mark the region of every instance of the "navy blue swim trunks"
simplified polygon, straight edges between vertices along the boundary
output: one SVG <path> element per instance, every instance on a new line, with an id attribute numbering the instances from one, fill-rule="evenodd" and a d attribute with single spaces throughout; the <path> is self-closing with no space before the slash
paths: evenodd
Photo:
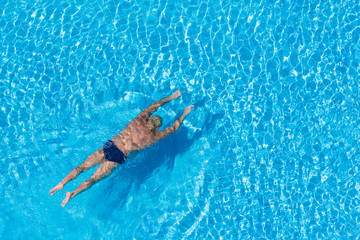
<path id="1" fill-rule="evenodd" d="M 114 162 L 121 164 L 125 162 L 126 156 L 121 150 L 117 148 L 117 147 L 112 140 L 110 140 L 104 144 L 103 149 L 104 155 L 106 160 Z"/>

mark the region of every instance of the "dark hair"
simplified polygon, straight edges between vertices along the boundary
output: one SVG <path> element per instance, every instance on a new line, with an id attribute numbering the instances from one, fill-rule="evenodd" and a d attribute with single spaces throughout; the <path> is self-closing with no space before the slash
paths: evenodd
<path id="1" fill-rule="evenodd" d="M 160 116 L 156 115 L 152 116 L 149 118 L 149 119 L 152 125 L 156 128 L 160 128 L 162 125 L 162 118 Z"/>

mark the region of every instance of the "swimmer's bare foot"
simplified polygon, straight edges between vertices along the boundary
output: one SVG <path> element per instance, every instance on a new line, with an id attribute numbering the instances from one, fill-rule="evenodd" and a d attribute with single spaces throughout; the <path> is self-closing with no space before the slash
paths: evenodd
<path id="1" fill-rule="evenodd" d="M 67 204 L 71 197 L 72 193 L 71 192 L 67 192 L 66 197 L 62 202 L 61 206 L 63 207 Z"/>
<path id="2" fill-rule="evenodd" d="M 64 186 L 63 184 L 58 184 L 58 185 L 51 190 L 50 190 L 49 194 L 52 195 L 59 190 L 62 190 Z"/>

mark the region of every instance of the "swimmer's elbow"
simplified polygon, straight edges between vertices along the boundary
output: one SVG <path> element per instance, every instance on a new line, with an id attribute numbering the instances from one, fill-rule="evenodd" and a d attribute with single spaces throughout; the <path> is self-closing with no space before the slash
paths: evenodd
<path id="1" fill-rule="evenodd" d="M 179 129 L 180 125 L 179 121 L 177 119 L 172 126 L 171 129 L 172 127 L 172 133 L 174 133 Z"/>
<path id="2" fill-rule="evenodd" d="M 160 140 L 170 135 L 171 133 L 172 135 L 175 131 L 174 127 L 172 126 L 170 127 L 169 127 L 162 131 L 160 133 L 158 136 L 158 140 Z"/>
<path id="3" fill-rule="evenodd" d="M 152 106 L 156 107 L 158 107 L 156 108 L 161 107 L 161 102 L 160 104 L 157 100 L 156 102 L 153 102 Z"/>
<path id="4" fill-rule="evenodd" d="M 167 136 L 174 133 L 176 131 L 174 127 L 172 126 L 170 127 L 168 127 L 165 131 L 165 135 L 167 135 Z"/>

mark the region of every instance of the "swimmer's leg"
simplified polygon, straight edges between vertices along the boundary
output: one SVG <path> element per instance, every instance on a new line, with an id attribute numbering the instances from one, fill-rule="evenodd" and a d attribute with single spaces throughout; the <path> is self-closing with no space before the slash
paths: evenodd
<path id="1" fill-rule="evenodd" d="M 108 161 L 103 162 L 100 166 L 90 178 L 91 179 L 87 180 L 80 184 L 80 186 L 73 192 L 67 192 L 66 197 L 63 201 L 61 205 L 64 207 L 70 199 L 89 188 L 95 183 L 111 174 L 114 169 L 114 168 L 119 164 L 114 162 Z"/>
<path id="2" fill-rule="evenodd" d="M 57 191 L 63 189 L 63 186 L 68 182 L 74 179 L 81 173 L 96 165 L 100 164 L 105 161 L 104 160 L 104 154 L 102 148 L 92 154 L 80 165 L 72 170 L 62 181 L 49 192 L 50 195 L 52 195 Z"/>

